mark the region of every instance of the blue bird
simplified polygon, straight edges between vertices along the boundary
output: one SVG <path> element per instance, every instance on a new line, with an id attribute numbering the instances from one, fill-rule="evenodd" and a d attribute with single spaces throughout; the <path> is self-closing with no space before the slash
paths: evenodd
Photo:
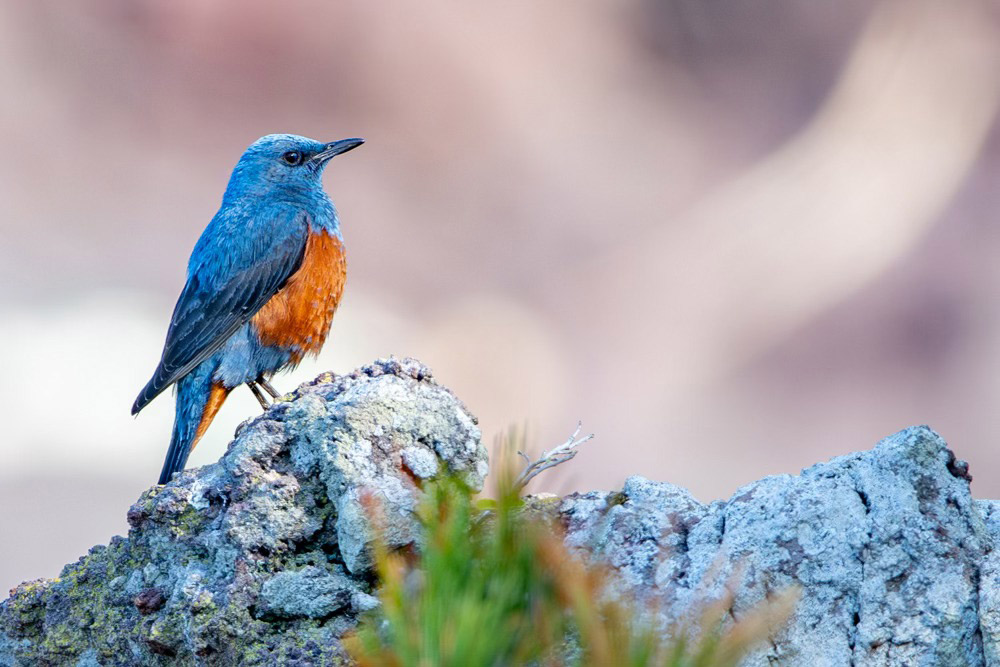
<path id="1" fill-rule="evenodd" d="M 328 334 L 332 319 L 341 297 L 346 276 L 346 257 L 337 211 L 322 186 L 321 176 L 329 160 L 364 143 L 356 138 L 324 143 L 296 135 L 276 134 L 260 138 L 246 150 L 233 170 L 219 210 L 196 243 L 188 264 L 187 279 L 173 312 L 159 366 L 132 406 L 134 415 L 168 387 L 176 382 L 176 411 L 171 441 L 159 479 L 161 485 L 183 469 L 189 456 L 232 389 L 246 383 L 265 409 L 268 405 L 260 387 L 276 398 L 278 394 L 268 382 L 277 371 L 296 366 L 307 353 L 318 354 Z"/>

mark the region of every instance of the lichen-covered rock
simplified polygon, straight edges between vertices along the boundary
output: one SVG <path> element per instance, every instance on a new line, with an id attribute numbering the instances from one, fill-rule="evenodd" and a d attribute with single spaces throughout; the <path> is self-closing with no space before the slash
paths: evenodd
<path id="1" fill-rule="evenodd" d="M 919 426 L 887 438 L 871 451 L 852 454 L 807 469 L 799 476 L 768 477 L 740 489 L 727 501 L 704 505 L 676 486 L 632 477 L 620 493 L 587 493 L 566 497 L 560 509 L 569 545 L 588 557 L 610 565 L 616 574 L 616 594 L 656 608 L 664 625 L 682 618 L 701 600 L 721 597 L 725 586 L 735 586 L 734 618 L 775 592 L 800 586 L 801 597 L 789 626 L 745 662 L 749 665 L 873 665 L 973 667 L 1000 663 L 1000 562 L 991 547 L 1000 530 L 1000 504 L 971 499 L 967 466 L 956 460 L 937 433 Z"/>
<path id="2" fill-rule="evenodd" d="M 22 583 L 0 607 L 0 666 L 77 665 L 332 665 L 345 660 L 338 638 L 356 623 L 357 614 L 378 604 L 372 594 L 366 548 L 371 538 L 367 507 L 377 503 L 386 517 L 384 535 L 392 545 L 412 542 L 415 524 L 412 515 L 422 481 L 446 470 L 461 475 L 474 489 L 482 486 L 488 463 L 475 420 L 449 391 L 435 383 L 426 368 L 412 359 L 375 362 L 346 376 L 323 375 L 243 426 L 219 463 L 185 472 L 168 485 L 149 489 L 128 512 L 129 535 L 93 549 L 76 563 L 66 566 L 58 578 Z"/>
<path id="3" fill-rule="evenodd" d="M 357 585 L 343 574 L 312 566 L 308 566 L 298 570 L 288 570 L 280 572 L 264 582 L 261 590 L 259 610 L 262 616 L 271 615 L 281 618 L 324 618 L 348 606 L 357 590 Z"/>
<path id="4" fill-rule="evenodd" d="M 367 553 L 372 534 L 367 518 L 376 504 L 384 517 L 381 532 L 391 545 L 406 546 L 415 538 L 413 510 L 424 481 L 452 471 L 480 489 L 488 467 L 475 420 L 452 394 L 435 383 L 418 361 L 379 361 L 346 376 L 323 375 L 243 426 L 220 463 L 182 473 L 169 485 L 148 490 L 128 512 L 129 535 L 93 549 L 54 579 L 22 583 L 0 607 L 0 667 L 150 665 L 333 665 L 346 663 L 339 639 L 356 624 L 358 615 L 377 606 Z M 679 487 L 633 476 L 621 491 L 529 497 L 523 512 L 539 520 L 560 523 L 570 548 L 612 571 L 612 593 L 642 610 L 651 609 L 664 628 L 687 618 L 703 604 L 733 590 L 732 616 L 736 619 L 775 592 L 798 586 L 802 595 L 790 623 L 746 661 L 747 666 L 1000 666 L 1000 554 L 992 547 L 1000 536 L 1000 501 L 972 501 L 967 468 L 932 430 L 919 426 L 887 438 L 874 449 L 813 466 L 798 476 L 771 476 L 739 489 L 729 500 L 703 504 Z"/>

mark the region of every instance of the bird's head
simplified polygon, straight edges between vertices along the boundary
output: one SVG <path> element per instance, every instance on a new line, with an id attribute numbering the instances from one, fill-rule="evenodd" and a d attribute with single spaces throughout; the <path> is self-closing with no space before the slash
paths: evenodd
<path id="1" fill-rule="evenodd" d="M 225 197 L 246 195 L 260 195 L 271 192 L 284 193 L 289 195 L 317 193 L 322 192 L 321 175 L 326 165 L 331 158 L 355 148 L 363 143 L 363 139 L 354 138 L 328 142 L 322 142 L 296 135 L 286 134 L 272 134 L 260 138 L 247 148 L 234 169 Z"/>

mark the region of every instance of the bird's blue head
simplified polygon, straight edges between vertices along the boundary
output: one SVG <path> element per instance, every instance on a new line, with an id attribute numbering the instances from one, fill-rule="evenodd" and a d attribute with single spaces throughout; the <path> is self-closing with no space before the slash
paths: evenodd
<path id="1" fill-rule="evenodd" d="M 321 142 L 301 136 L 288 134 L 272 134 L 260 138 L 247 148 L 234 169 L 223 200 L 230 200 L 244 196 L 272 196 L 284 198 L 294 201 L 303 199 L 308 200 L 318 196 L 326 197 L 322 190 L 321 175 L 328 161 L 335 156 L 353 149 L 362 144 L 364 140 L 357 138 L 345 139 L 332 142 Z"/>

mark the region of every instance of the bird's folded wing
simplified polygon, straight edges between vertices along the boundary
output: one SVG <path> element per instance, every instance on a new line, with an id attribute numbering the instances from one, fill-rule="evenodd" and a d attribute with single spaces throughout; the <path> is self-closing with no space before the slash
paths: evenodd
<path id="1" fill-rule="evenodd" d="M 134 415 L 166 388 L 183 377 L 216 351 L 272 297 L 276 294 L 301 265 L 308 235 L 306 215 L 294 210 L 278 209 L 236 226 L 221 224 L 204 235 L 195 250 L 187 282 L 176 304 L 160 363 L 151 379 L 137 397 L 132 409 Z"/>

